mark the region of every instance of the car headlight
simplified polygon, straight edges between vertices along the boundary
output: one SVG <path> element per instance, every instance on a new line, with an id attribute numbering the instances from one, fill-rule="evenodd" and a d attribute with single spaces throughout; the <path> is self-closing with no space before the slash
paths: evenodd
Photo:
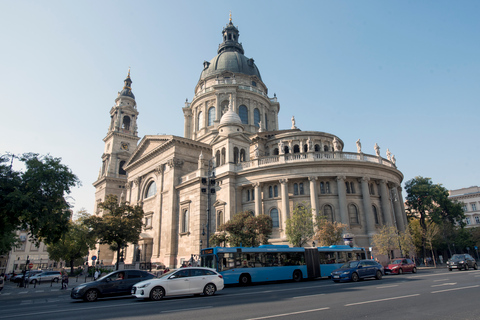
<path id="1" fill-rule="evenodd" d="M 350 272 L 349 271 L 345 271 L 341 274 L 346 275 L 350 274 Z"/>
<path id="2" fill-rule="evenodd" d="M 462 264 L 466 262 L 464 261 L 460 261 L 461 264 L 462 262 Z"/>
<path id="3" fill-rule="evenodd" d="M 82 285 L 80 285 L 74 288 L 77 292 L 78 291 L 86 287 L 88 285 L 84 284 Z"/>
<path id="4" fill-rule="evenodd" d="M 141 285 L 136 285 L 137 288 L 144 288 L 150 285 L 150 283 L 146 282 L 148 283 L 145 283 Z"/>

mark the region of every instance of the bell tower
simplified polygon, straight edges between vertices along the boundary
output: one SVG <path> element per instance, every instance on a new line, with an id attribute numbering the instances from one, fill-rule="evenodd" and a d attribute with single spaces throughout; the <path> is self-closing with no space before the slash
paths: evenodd
<path id="1" fill-rule="evenodd" d="M 124 87 L 115 100 L 115 104 L 110 111 L 110 123 L 106 137 L 103 140 L 105 144 L 104 151 L 102 157 L 102 165 L 100 169 L 97 181 L 92 184 L 96 187 L 95 201 L 95 213 L 98 214 L 98 203 L 104 201 L 107 194 L 115 194 L 119 198 L 125 193 L 125 185 L 127 181 L 127 175 L 124 166 L 137 147 L 138 137 L 137 123 L 138 113 L 135 98 L 131 88 L 132 81 L 130 77 L 130 68 L 127 77 L 124 81 Z"/>

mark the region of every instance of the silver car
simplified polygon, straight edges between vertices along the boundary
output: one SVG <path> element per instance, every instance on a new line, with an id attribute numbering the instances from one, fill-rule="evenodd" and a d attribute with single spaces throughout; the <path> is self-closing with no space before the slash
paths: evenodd
<path id="1" fill-rule="evenodd" d="M 29 281 L 32 285 L 33 284 L 41 282 L 58 282 L 62 277 L 61 273 L 58 271 L 45 271 L 30 277 Z"/>

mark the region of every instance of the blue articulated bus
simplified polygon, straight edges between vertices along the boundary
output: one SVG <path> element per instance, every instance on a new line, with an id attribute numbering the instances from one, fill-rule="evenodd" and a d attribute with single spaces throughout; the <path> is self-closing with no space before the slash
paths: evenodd
<path id="1" fill-rule="evenodd" d="M 327 247 L 314 247 L 310 248 L 296 247 L 290 247 L 286 245 L 263 245 L 258 247 L 214 247 L 201 250 L 201 266 L 212 268 L 222 274 L 225 284 L 246 284 L 257 282 L 288 280 L 300 281 L 304 279 L 311 279 L 330 276 L 332 271 L 348 261 L 365 259 L 365 249 L 343 245 L 335 245 Z"/>

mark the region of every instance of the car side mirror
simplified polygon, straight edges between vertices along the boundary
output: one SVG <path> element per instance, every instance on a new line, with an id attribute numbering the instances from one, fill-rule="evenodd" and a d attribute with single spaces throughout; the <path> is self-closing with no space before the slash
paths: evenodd
<path id="1" fill-rule="evenodd" d="M 359 264 L 358 269 L 363 268 L 363 267 L 364 266 L 360 265 Z"/>
<path id="2" fill-rule="evenodd" d="M 112 280 L 110 278 L 106 278 L 105 280 L 106 282 L 110 282 Z"/>

